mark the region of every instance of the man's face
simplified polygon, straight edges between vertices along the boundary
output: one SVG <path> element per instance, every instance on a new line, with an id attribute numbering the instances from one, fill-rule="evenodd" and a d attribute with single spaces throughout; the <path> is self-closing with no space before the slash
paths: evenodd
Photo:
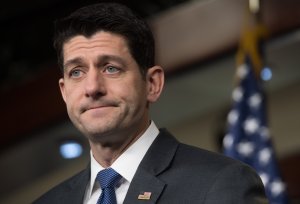
<path id="1" fill-rule="evenodd" d="M 67 106 L 67 110 L 70 118 L 77 128 L 83 132 L 91 141 L 116 142 L 122 142 L 123 138 L 119 135 L 129 135 L 140 134 L 149 123 L 148 108 L 149 102 L 155 102 L 160 94 L 163 84 L 163 72 L 160 67 L 153 67 L 148 70 L 146 79 L 143 78 L 136 62 L 131 55 L 126 42 L 121 36 L 107 32 L 98 32 L 89 38 L 79 35 L 72 38 L 64 44 L 63 48 L 64 58 L 64 76 L 59 82 L 60 88 L 65 102 Z"/>

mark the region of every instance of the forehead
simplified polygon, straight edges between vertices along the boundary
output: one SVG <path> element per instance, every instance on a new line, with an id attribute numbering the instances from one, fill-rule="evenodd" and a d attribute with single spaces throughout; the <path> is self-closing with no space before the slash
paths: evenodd
<path id="1" fill-rule="evenodd" d="M 116 34 L 115 34 L 108 32 L 100 31 L 89 37 L 86 37 L 82 35 L 78 35 L 73 37 L 63 44 L 63 51 L 64 59 L 68 58 L 69 56 L 70 55 L 82 52 L 86 52 L 86 51 L 90 52 L 97 51 L 119 52 L 124 53 L 129 51 L 128 45 L 126 40 L 123 36 Z"/>

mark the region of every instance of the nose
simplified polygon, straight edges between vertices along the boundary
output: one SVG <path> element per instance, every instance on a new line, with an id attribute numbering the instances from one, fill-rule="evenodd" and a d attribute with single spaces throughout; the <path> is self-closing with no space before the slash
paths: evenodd
<path id="1" fill-rule="evenodd" d="M 103 77 L 99 71 L 100 70 L 94 69 L 90 69 L 87 74 L 85 82 L 85 96 L 88 97 L 95 99 L 96 99 L 106 94 L 106 90 L 105 83 Z"/>

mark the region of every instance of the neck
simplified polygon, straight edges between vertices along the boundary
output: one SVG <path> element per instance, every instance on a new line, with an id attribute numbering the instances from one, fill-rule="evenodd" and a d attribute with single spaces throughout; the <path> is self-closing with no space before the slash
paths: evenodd
<path id="1" fill-rule="evenodd" d="M 105 143 L 89 141 L 92 152 L 95 159 L 102 167 L 106 168 L 111 166 L 117 158 L 131 146 L 136 141 L 141 137 L 148 127 L 149 123 L 147 121 L 147 123 L 137 130 L 133 132 L 128 132 L 125 137 L 124 136 L 124 135 L 118 137 L 120 138 L 126 138 L 126 139 L 120 142 L 116 143 Z"/>

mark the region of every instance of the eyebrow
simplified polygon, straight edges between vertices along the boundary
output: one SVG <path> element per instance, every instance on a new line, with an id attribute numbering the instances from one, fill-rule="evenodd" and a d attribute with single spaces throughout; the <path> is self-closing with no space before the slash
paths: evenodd
<path id="1" fill-rule="evenodd" d="M 98 57 L 97 60 L 97 65 L 101 64 L 102 62 L 113 61 L 114 61 L 122 65 L 123 66 L 127 65 L 126 64 L 125 60 L 122 58 L 118 56 L 114 55 L 102 55 Z"/>
<path id="2" fill-rule="evenodd" d="M 64 70 L 65 71 L 70 65 L 75 64 L 80 64 L 84 63 L 84 61 L 81 57 L 77 57 L 73 59 L 71 59 L 66 61 L 63 66 Z"/>
<path id="3" fill-rule="evenodd" d="M 111 61 L 109 60 L 115 61 L 123 66 L 127 65 L 126 64 L 125 60 L 122 58 L 118 56 L 114 55 L 100 55 L 102 56 L 98 56 L 97 59 L 96 65 L 99 66 L 104 62 Z M 82 64 L 84 63 L 84 59 L 81 57 L 77 57 L 73 59 L 71 59 L 66 61 L 63 66 L 64 70 L 66 70 L 70 65 L 75 64 Z"/>

